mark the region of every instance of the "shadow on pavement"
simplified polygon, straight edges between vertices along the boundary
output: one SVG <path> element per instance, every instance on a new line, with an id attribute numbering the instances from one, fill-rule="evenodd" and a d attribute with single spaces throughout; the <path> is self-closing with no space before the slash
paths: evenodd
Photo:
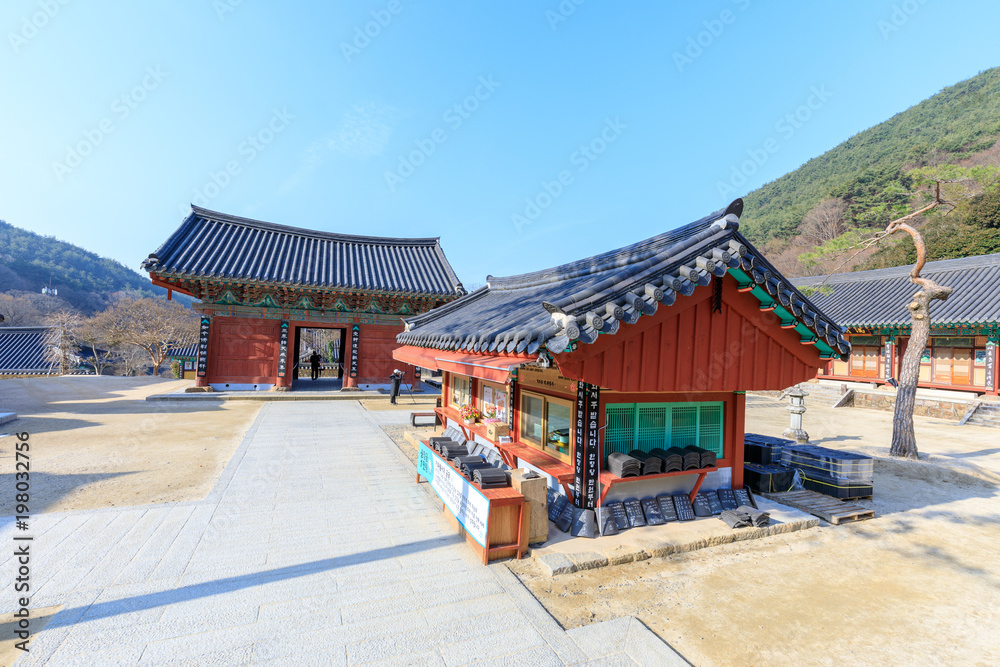
<path id="1" fill-rule="evenodd" d="M 322 572 L 416 553 L 462 542 L 462 538 L 456 535 L 424 540 L 296 565 L 190 585 L 153 594 L 135 596 L 66 610 L 62 616 L 68 620 L 51 622 L 49 627 L 59 627 L 122 614 L 146 610 L 171 604 L 185 602 Z M 80 618 L 84 613 L 88 617 Z"/>

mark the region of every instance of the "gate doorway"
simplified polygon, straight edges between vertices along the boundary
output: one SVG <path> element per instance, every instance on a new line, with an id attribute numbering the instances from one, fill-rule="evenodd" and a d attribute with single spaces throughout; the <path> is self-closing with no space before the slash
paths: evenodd
<path id="1" fill-rule="evenodd" d="M 294 349 L 294 357 L 295 362 L 292 372 L 293 383 L 292 388 L 312 391 L 335 390 L 341 389 L 343 380 L 343 366 L 346 338 L 346 327 L 302 327 L 295 328 Z M 320 355 L 320 368 L 318 378 L 313 380 L 310 359 L 314 351 Z"/>

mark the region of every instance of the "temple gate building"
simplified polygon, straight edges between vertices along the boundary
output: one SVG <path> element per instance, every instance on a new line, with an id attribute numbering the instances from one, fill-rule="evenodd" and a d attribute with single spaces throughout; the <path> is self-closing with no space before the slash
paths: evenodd
<path id="1" fill-rule="evenodd" d="M 298 372 L 299 346 L 302 329 L 340 329 L 339 349 L 331 352 L 343 366 L 343 386 L 364 388 L 387 384 L 389 375 L 399 364 L 392 359 L 396 335 L 403 330 L 401 317 L 416 315 L 455 299 L 466 292 L 443 253 L 438 238 L 385 238 L 337 234 L 285 226 L 228 215 L 192 206 L 192 211 L 173 234 L 141 264 L 156 285 L 200 299 L 193 308 L 202 315 L 196 371 L 196 384 L 222 390 L 261 390 L 290 387 Z M 414 368 L 405 367 L 405 383 L 414 382 Z"/>

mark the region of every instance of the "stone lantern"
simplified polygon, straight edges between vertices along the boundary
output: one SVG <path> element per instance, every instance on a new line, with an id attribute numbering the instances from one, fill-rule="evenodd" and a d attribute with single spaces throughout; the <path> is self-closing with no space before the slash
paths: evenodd
<path id="1" fill-rule="evenodd" d="M 799 444 L 807 444 L 810 440 L 807 432 L 803 430 L 802 416 L 806 411 L 804 398 L 809 394 L 797 385 L 783 392 L 789 399 L 789 404 L 786 409 L 790 412 L 790 427 L 783 432 L 783 437 L 794 439 Z"/>

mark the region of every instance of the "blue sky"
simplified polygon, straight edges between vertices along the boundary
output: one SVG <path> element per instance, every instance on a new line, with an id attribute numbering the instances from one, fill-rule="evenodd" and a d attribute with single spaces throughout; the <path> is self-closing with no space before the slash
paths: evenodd
<path id="1" fill-rule="evenodd" d="M 6 0 L 0 10 L 0 220 L 69 241 L 135 268 L 179 225 L 190 202 L 223 212 L 318 230 L 386 236 L 438 236 L 459 277 L 468 285 L 482 284 L 487 274 L 507 275 L 540 269 L 630 243 L 692 221 L 942 89 L 1000 63 L 995 37 L 1000 11 L 998 2 L 871 1 L 765 3 L 760 0 L 613 3 L 600 0 L 476 3 L 399 0 L 265 3 L 260 0 L 147 0 L 141 3 L 70 0 Z"/>

